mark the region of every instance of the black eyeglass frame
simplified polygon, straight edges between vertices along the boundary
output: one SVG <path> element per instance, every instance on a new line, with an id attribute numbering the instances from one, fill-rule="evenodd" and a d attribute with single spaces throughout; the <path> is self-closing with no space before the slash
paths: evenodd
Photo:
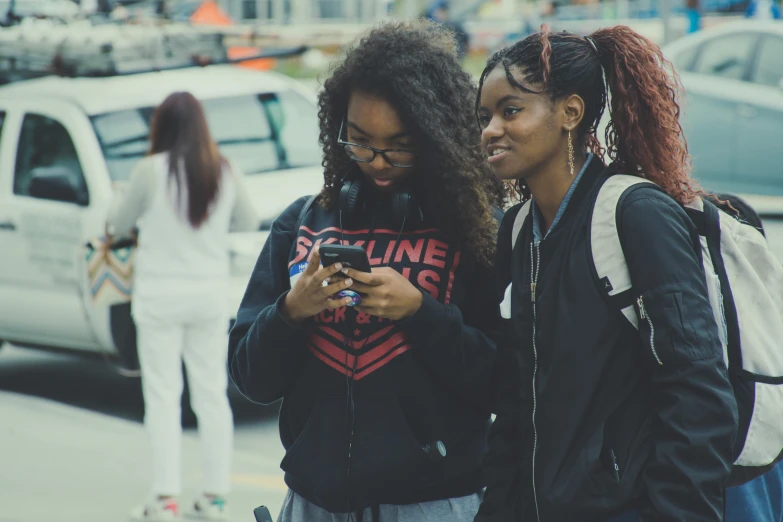
<path id="1" fill-rule="evenodd" d="M 343 146 L 349 158 L 355 161 L 363 163 L 372 163 L 379 153 L 389 165 L 400 168 L 412 168 L 416 164 L 404 165 L 393 163 L 386 154 L 392 152 L 403 152 L 418 156 L 418 152 L 408 149 L 377 149 L 369 146 L 346 141 L 341 139 L 345 122 L 343 118 L 338 135 L 338 144 Z M 357 159 L 350 153 L 347 147 L 357 147 L 372 151 L 373 153 L 371 158 L 367 160 Z"/>

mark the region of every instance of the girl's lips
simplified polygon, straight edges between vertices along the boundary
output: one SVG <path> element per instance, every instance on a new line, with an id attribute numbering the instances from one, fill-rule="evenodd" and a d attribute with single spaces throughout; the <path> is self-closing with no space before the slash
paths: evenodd
<path id="1" fill-rule="evenodd" d="M 490 155 L 488 161 L 490 164 L 494 164 L 500 161 L 507 155 L 509 151 L 507 150 L 503 150 L 502 152 L 495 154 Z"/>
<path id="2" fill-rule="evenodd" d="M 382 188 L 387 188 L 391 186 L 394 182 L 393 179 L 385 179 L 371 178 L 376 186 Z"/>

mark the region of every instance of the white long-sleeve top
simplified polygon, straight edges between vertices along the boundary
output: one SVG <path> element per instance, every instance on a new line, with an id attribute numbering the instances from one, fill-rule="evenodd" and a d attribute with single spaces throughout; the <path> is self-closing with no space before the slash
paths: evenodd
<path id="1" fill-rule="evenodd" d="M 134 227 L 138 228 L 138 245 L 134 270 L 134 293 L 158 293 L 180 289 L 188 285 L 209 286 L 226 282 L 229 277 L 229 231 L 257 231 L 259 220 L 243 184 L 243 175 L 232 162 L 223 170 L 218 195 L 211 205 L 207 220 L 195 229 L 188 220 L 187 191 L 184 176 L 178 202 L 176 182 L 169 173 L 169 153 L 160 153 L 143 158 L 133 169 L 126 192 L 109 212 L 108 227 L 116 236 L 126 236 Z"/>

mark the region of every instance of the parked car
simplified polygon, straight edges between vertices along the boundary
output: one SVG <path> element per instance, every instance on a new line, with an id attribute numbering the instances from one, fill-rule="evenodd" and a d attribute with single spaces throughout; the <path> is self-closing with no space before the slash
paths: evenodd
<path id="1" fill-rule="evenodd" d="M 726 24 L 685 37 L 665 47 L 664 52 L 673 62 L 682 79 L 686 94 L 682 121 L 692 156 L 695 176 L 710 191 L 783 197 L 783 22 L 763 22 L 750 20 Z M 781 205 L 770 198 L 764 204 Z"/>
<path id="2" fill-rule="evenodd" d="M 147 153 L 150 120 L 155 106 L 173 91 L 188 90 L 203 102 L 210 129 L 222 152 L 241 167 L 260 216 L 269 224 L 294 198 L 319 191 L 322 181 L 315 95 L 293 80 L 273 72 L 259 72 L 227 65 L 203 67 L 102 78 L 75 78 L 51 77 L 22 81 L 0 87 L 0 307 L 0 338 L 21 346 L 53 348 L 115 356 L 131 367 L 135 360 L 135 337 L 128 306 L 107 308 L 94 305 L 87 287 L 84 243 L 103 233 L 105 218 L 118 186 L 125 184 L 133 165 Z M 268 231 L 232 235 L 232 283 L 231 310 L 236 310 Z"/>
<path id="3" fill-rule="evenodd" d="M 762 216 L 771 248 L 783 262 L 783 22 L 773 21 L 744 20 L 725 24 L 684 37 L 663 48 L 664 54 L 671 60 L 680 76 L 685 90 L 682 121 L 693 163 L 695 177 L 705 189 L 711 192 L 737 194 L 753 206 Z"/>

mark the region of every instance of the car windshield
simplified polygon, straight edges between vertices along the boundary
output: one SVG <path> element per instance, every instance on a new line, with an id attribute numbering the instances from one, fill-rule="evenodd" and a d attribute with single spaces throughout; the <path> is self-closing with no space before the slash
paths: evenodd
<path id="1" fill-rule="evenodd" d="M 256 174 L 284 169 L 319 165 L 321 161 L 321 152 L 318 141 L 319 130 L 315 105 L 294 91 L 277 92 L 202 100 L 210 131 L 222 154 L 237 163 L 245 174 Z M 145 107 L 134 109 L 110 112 L 91 117 L 112 181 L 123 181 L 128 179 L 132 168 L 147 152 L 149 147 L 149 129 L 154 107 Z"/>

